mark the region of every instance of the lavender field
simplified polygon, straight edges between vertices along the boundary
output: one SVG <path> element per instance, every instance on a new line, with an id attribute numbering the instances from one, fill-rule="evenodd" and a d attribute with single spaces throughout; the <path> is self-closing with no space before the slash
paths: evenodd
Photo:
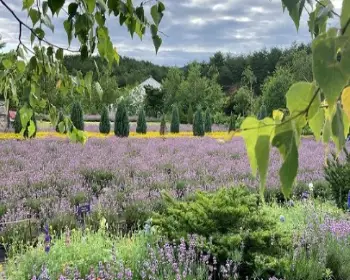
<path id="1" fill-rule="evenodd" d="M 159 139 L 118 139 L 114 138 L 104 139 L 90 139 L 85 146 L 70 143 L 65 140 L 56 140 L 48 139 L 25 141 L 8 140 L 0 142 L 0 177 L 1 203 L 7 205 L 8 212 L 1 218 L 6 221 L 24 218 L 33 209 L 28 209 L 26 201 L 34 199 L 40 200 L 40 206 L 38 210 L 40 216 L 50 216 L 57 212 L 64 211 L 73 212 L 73 202 L 77 196 L 84 196 L 83 200 L 90 200 L 93 206 L 102 205 L 119 211 L 127 200 L 147 200 L 159 196 L 161 190 L 167 190 L 176 194 L 175 190 L 181 186 L 181 192 L 192 192 L 197 189 L 210 190 L 241 183 L 251 186 L 257 186 L 258 182 L 251 175 L 243 140 L 237 137 L 228 143 L 222 144 L 211 138 Z M 298 181 L 307 183 L 323 178 L 324 147 L 310 139 L 303 139 L 300 150 L 300 166 Z M 271 154 L 268 181 L 268 187 L 279 187 L 278 171 L 281 161 L 275 149 Z M 118 200 L 120 193 L 128 194 L 122 201 Z"/>

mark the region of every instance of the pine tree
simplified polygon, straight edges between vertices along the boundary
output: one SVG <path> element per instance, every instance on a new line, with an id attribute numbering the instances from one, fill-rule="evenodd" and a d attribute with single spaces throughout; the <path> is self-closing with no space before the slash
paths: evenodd
<path id="1" fill-rule="evenodd" d="M 209 109 L 207 109 L 205 113 L 205 128 L 204 128 L 206 133 L 208 132 L 212 132 L 212 119 Z"/>
<path id="2" fill-rule="evenodd" d="M 142 108 L 139 112 L 137 123 L 136 132 L 142 134 L 146 134 L 147 132 L 147 125 L 146 120 L 145 113 L 143 109 Z"/>
<path id="3" fill-rule="evenodd" d="M 114 132 L 117 137 L 128 137 L 129 135 L 129 122 L 128 115 L 124 102 L 122 102 L 118 104 L 117 113 L 116 111 L 114 126 Z"/>
<path id="4" fill-rule="evenodd" d="M 56 128 L 56 132 L 59 132 L 60 134 L 59 125 L 63 120 L 64 122 L 64 115 L 62 111 L 60 111 L 59 114 L 59 116 L 57 124 L 55 130 Z M 66 128 L 65 128 L 63 132 L 64 134 L 67 133 Z"/>
<path id="5" fill-rule="evenodd" d="M 18 134 L 19 133 L 21 132 L 22 128 L 20 116 L 20 112 L 21 111 L 17 110 L 13 125 L 14 129 L 14 132 Z"/>
<path id="6" fill-rule="evenodd" d="M 229 132 L 234 131 L 235 129 L 236 117 L 231 111 L 231 115 L 229 125 Z"/>
<path id="7" fill-rule="evenodd" d="M 71 114 L 71 119 L 74 126 L 79 130 L 84 130 L 84 126 L 83 111 L 80 103 L 79 102 L 75 102 L 72 107 Z"/>
<path id="8" fill-rule="evenodd" d="M 203 120 L 202 111 L 200 108 L 198 108 L 194 116 L 193 125 L 193 135 L 196 136 L 204 136 L 205 133 L 204 128 L 204 124 Z"/>
<path id="9" fill-rule="evenodd" d="M 100 133 L 105 134 L 109 134 L 111 128 L 109 116 L 108 109 L 104 106 L 102 110 L 101 115 L 99 126 L 99 129 Z"/>
<path id="10" fill-rule="evenodd" d="M 265 105 L 263 104 L 262 104 L 259 111 L 258 115 L 258 119 L 261 120 L 262 120 L 267 117 L 267 110 Z"/>
<path id="11" fill-rule="evenodd" d="M 179 119 L 179 111 L 177 106 L 175 105 L 174 104 L 172 112 L 172 116 L 170 130 L 171 133 L 179 133 L 180 120 Z"/>
<path id="12" fill-rule="evenodd" d="M 188 124 L 193 124 L 193 110 L 191 104 L 190 104 L 188 109 L 187 116 L 187 120 Z"/>
<path id="13" fill-rule="evenodd" d="M 164 113 L 161 119 L 160 128 L 160 135 L 165 135 L 167 129 L 166 127 L 166 123 L 165 116 Z"/>

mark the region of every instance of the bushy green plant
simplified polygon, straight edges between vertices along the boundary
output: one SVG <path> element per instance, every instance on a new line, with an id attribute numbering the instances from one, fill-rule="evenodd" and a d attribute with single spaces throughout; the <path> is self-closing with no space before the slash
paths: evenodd
<path id="1" fill-rule="evenodd" d="M 161 119 L 160 128 L 160 135 L 165 135 L 167 128 L 166 129 L 166 124 L 165 115 L 163 114 Z"/>
<path id="2" fill-rule="evenodd" d="M 130 127 L 129 122 L 127 110 L 125 105 L 124 102 L 120 102 L 118 105 L 117 110 L 115 117 L 114 128 L 114 132 L 117 137 L 128 137 L 129 135 L 129 131 Z"/>
<path id="3" fill-rule="evenodd" d="M 138 133 L 142 134 L 146 134 L 147 132 L 147 125 L 146 120 L 145 113 L 143 109 L 140 109 L 138 116 L 136 131 Z"/>
<path id="4" fill-rule="evenodd" d="M 204 122 L 202 112 L 203 111 L 199 108 L 198 108 L 194 116 L 193 125 L 193 135 L 196 136 L 204 136 L 205 133 L 204 128 Z"/>
<path id="5" fill-rule="evenodd" d="M 232 112 L 231 114 L 229 124 L 229 132 L 234 131 L 235 131 L 236 127 L 236 117 Z"/>
<path id="6" fill-rule="evenodd" d="M 100 133 L 105 134 L 109 134 L 110 132 L 111 127 L 110 122 L 108 109 L 104 106 L 101 113 L 101 117 L 99 125 L 99 129 Z"/>
<path id="7" fill-rule="evenodd" d="M 205 113 L 205 126 L 204 128 L 206 133 L 208 132 L 212 132 L 212 118 L 210 112 L 210 111 L 208 108 Z"/>
<path id="8" fill-rule="evenodd" d="M 243 250 L 243 260 L 247 266 L 239 274 L 243 276 L 251 276 L 256 267 L 254 260 L 257 258 L 268 260 L 265 267 L 271 267 L 271 263 L 275 262 L 276 266 L 282 258 L 281 250 L 287 249 L 290 244 L 290 235 L 277 230 L 277 226 L 276 221 L 269 217 L 269 213 L 259 205 L 259 196 L 251 193 L 249 190 L 243 187 L 234 187 L 236 188 L 222 189 L 214 193 L 208 193 L 198 192 L 186 201 L 176 201 L 168 195 L 164 193 L 164 197 L 166 204 L 166 208 L 162 214 L 154 214 L 153 219 L 153 223 L 159 227 L 161 231 L 171 239 L 178 239 L 189 234 L 196 234 L 212 240 L 205 244 L 205 249 L 210 251 L 218 256 L 218 262 L 224 262 L 236 250 Z M 265 271 L 262 274 L 269 272 Z"/>
<path id="9" fill-rule="evenodd" d="M 95 169 L 89 170 L 91 169 L 81 170 L 81 175 L 83 176 L 84 180 L 84 184 L 92 189 L 93 195 L 97 196 L 100 194 L 103 189 L 111 185 L 111 184 L 115 178 L 115 174 L 109 170 Z"/>
<path id="10" fill-rule="evenodd" d="M 170 130 L 171 133 L 179 133 L 180 128 L 179 111 L 177 106 L 175 105 L 173 105 L 172 114 L 172 116 Z"/>
<path id="11" fill-rule="evenodd" d="M 20 112 L 21 111 L 17 110 L 13 125 L 14 128 L 14 132 L 18 134 L 19 133 L 20 133 L 22 128 L 20 116 Z"/>
<path id="12" fill-rule="evenodd" d="M 190 103 L 187 113 L 187 123 L 189 124 L 193 124 L 193 113 L 194 115 L 193 109 L 191 104 Z"/>
<path id="13" fill-rule="evenodd" d="M 84 117 L 82 107 L 80 103 L 81 102 L 74 102 L 71 111 L 71 120 L 74 126 L 79 130 L 84 130 Z"/>
<path id="14" fill-rule="evenodd" d="M 346 208 L 347 197 L 350 190 L 350 155 L 346 148 L 343 149 L 345 158 L 342 162 L 337 155 L 333 152 L 331 157 L 327 159 L 327 164 L 324 169 L 325 173 L 325 177 L 326 181 L 330 184 L 334 198 L 338 207 L 342 208 Z"/>

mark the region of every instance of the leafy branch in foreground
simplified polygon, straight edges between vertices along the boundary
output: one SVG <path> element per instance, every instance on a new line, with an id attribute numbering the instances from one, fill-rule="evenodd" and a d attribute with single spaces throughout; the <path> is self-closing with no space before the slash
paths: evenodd
<path id="1" fill-rule="evenodd" d="M 126 27 L 132 37 L 136 34 L 142 40 L 148 28 L 150 31 L 154 46 L 157 53 L 162 43 L 158 28 L 164 14 L 165 6 L 161 1 L 153 0 L 154 4 L 150 10 L 151 21 L 145 16 L 144 1 L 138 6 L 134 6 L 132 0 L 123 1 L 119 0 L 76 0 L 72 1 L 62 0 L 43 1 L 23 0 L 22 10 L 25 10 L 33 25 L 26 24 L 4 0 L 0 0 L 0 4 L 12 15 L 19 25 L 18 45 L 16 51 L 3 58 L 0 62 L 5 68 L 0 74 L 0 89 L 8 109 L 10 101 L 20 107 L 21 122 L 25 124 L 29 122 L 34 113 L 39 108 L 48 110 L 52 126 L 64 127 L 73 124 L 70 120 L 66 119 L 58 124 L 58 116 L 55 104 L 51 104 L 48 98 L 48 93 L 42 90 L 39 84 L 47 79 L 54 80 L 56 84 L 56 90 L 62 95 L 85 94 L 91 95 L 92 88 L 96 89 L 101 99 L 103 94 L 102 88 L 98 82 L 92 83 L 92 72 L 88 72 L 84 77 L 79 71 L 76 77 L 70 76 L 63 65 L 64 51 L 73 52 L 79 52 L 82 59 L 85 59 L 96 52 L 107 61 L 110 67 L 114 63 L 119 63 L 119 55 L 111 39 L 106 22 L 107 16 L 119 18 L 119 24 Z M 51 19 L 56 15 L 65 17 L 63 25 L 67 37 L 68 47 L 59 46 L 46 39 L 46 33 L 50 30 L 54 32 L 55 27 Z M 73 126 L 69 135 L 72 140 L 82 142 L 86 141 L 86 136 Z M 22 32 L 24 28 L 30 31 L 31 47 L 25 45 L 22 40 Z M 17 96 L 17 85 L 23 85 L 24 99 L 20 101 Z M 74 38 L 80 48 L 74 51 L 70 47 Z M 29 138 L 31 133 L 34 129 L 29 129 Z M 64 10 L 66 5 L 69 10 Z M 47 47 L 42 46 L 45 43 Z"/>
<path id="2" fill-rule="evenodd" d="M 328 0 L 321 0 L 316 3 L 315 9 L 309 13 L 309 19 L 308 23 L 310 32 L 313 39 L 312 50 L 314 83 L 299 82 L 291 86 L 286 95 L 288 113 L 284 113 L 278 110 L 274 110 L 272 118 L 259 120 L 254 117 L 249 117 L 244 120 L 241 126 L 241 133 L 245 141 L 252 172 L 255 177 L 259 173 L 260 181 L 260 191 L 264 191 L 268 167 L 270 146 L 276 147 L 279 151 L 283 161 L 279 172 L 283 192 L 286 197 L 291 196 L 293 184 L 297 175 L 298 167 L 298 149 L 301 139 L 301 129 L 308 124 L 313 132 L 317 141 L 327 143 L 331 140 L 335 143 L 338 153 L 343 149 L 349 130 L 350 108 L 350 87 L 348 87 L 350 79 L 350 2 L 346 0 L 343 1 L 341 16 L 334 11 L 332 2 Z M 287 9 L 298 30 L 301 16 L 307 1 L 296 0 L 292 1 L 282 0 L 283 8 Z M 340 20 L 340 28 L 327 28 L 327 20 L 334 15 L 338 16 Z"/>

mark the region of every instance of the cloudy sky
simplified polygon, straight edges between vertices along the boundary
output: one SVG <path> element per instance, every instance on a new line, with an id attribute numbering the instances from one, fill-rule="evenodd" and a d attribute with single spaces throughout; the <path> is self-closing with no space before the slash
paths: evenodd
<path id="1" fill-rule="evenodd" d="M 167 8 L 159 29 L 168 36 L 163 36 L 163 43 L 158 54 L 156 56 L 149 33 L 141 42 L 137 36 L 132 40 L 125 27 L 120 27 L 117 19 L 113 18 L 107 22 L 113 42 L 121 55 L 152 61 L 157 64 L 182 66 L 187 63 L 194 60 L 208 60 L 211 55 L 218 51 L 229 52 L 233 54 L 247 53 L 264 48 L 279 47 L 288 47 L 294 42 L 309 42 L 310 38 L 307 27 L 307 15 L 304 14 L 299 32 L 297 32 L 287 12 L 283 15 L 282 11 L 281 0 L 162 0 Z M 6 49 L 16 48 L 18 41 L 18 23 L 0 2 L 0 33 L 3 39 L 7 44 Z M 50 31 L 46 31 L 48 40 L 61 46 L 67 46 L 67 38 L 62 24 L 63 18 L 54 19 L 55 29 L 54 35 Z M 31 24 L 22 10 L 22 0 L 4 0 L 22 20 Z M 339 12 L 343 0 L 332 0 L 335 8 Z M 23 36 L 23 41 L 28 42 L 28 31 Z M 338 21 L 332 21 L 329 25 L 337 25 Z M 74 42 L 71 48 L 78 47 Z M 142 2 L 133 0 L 134 4 Z"/>

